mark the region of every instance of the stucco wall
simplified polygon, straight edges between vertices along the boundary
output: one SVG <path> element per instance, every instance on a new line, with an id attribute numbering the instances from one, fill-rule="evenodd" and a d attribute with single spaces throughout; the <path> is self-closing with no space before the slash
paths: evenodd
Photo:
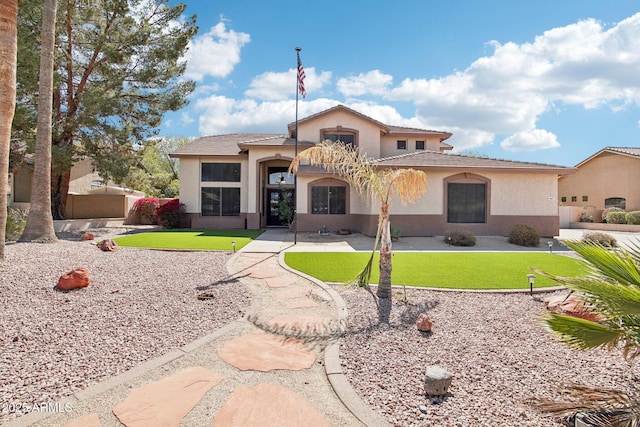
<path id="1" fill-rule="evenodd" d="M 572 175 L 561 177 L 558 184 L 559 190 L 559 200 L 563 196 L 567 198 L 563 205 L 572 206 L 592 206 L 596 209 L 605 209 L 604 199 L 615 197 L 622 197 L 626 199 L 626 211 L 640 210 L 640 159 L 624 155 L 604 152 L 577 168 L 579 169 Z M 583 201 L 583 196 L 587 196 L 588 201 Z M 572 196 L 576 197 L 576 201 L 572 202 Z"/>
<path id="2" fill-rule="evenodd" d="M 335 129 L 340 126 L 346 130 L 357 130 L 357 140 L 359 147 L 371 157 L 376 158 L 380 157 L 380 129 L 376 125 L 369 121 L 349 113 L 341 111 L 336 111 L 314 119 L 315 120 L 299 125 L 298 134 L 298 139 L 306 141 L 321 142 L 321 129 Z"/>
<path id="3" fill-rule="evenodd" d="M 423 150 L 416 150 L 416 141 L 425 141 L 425 150 L 436 151 L 440 151 L 440 137 L 434 136 L 427 138 L 423 136 L 409 135 L 401 135 L 395 134 L 391 136 L 387 135 L 381 137 L 381 146 L 380 155 L 382 158 L 400 155 L 418 151 L 422 152 Z M 407 149 L 401 150 L 397 149 L 397 140 L 403 140 L 407 141 Z"/>

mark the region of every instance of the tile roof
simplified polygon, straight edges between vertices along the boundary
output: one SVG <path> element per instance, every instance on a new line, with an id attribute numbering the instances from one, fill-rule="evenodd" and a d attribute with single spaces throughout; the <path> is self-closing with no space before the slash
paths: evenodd
<path id="1" fill-rule="evenodd" d="M 443 138 L 442 140 L 446 139 L 452 136 L 452 134 L 448 132 L 439 131 L 422 129 L 389 125 L 388 126 L 389 130 L 391 134 L 423 134 L 427 133 L 432 134 L 440 134 Z"/>
<path id="2" fill-rule="evenodd" d="M 452 168 L 479 168 L 508 169 L 553 170 L 572 172 L 573 168 L 563 166 L 529 162 L 525 162 L 454 154 L 432 151 L 428 151 L 415 152 L 374 160 L 376 164 L 383 166 L 412 167 L 429 167 Z"/>
<path id="3" fill-rule="evenodd" d="M 541 171 L 548 172 L 552 171 L 561 174 L 567 174 L 575 172 L 574 168 L 562 166 L 538 163 L 513 161 L 480 157 L 468 156 L 431 151 L 421 151 L 385 158 L 372 160 L 373 163 L 382 166 L 405 167 L 424 167 L 440 169 L 468 169 L 518 170 Z M 325 173 L 323 167 L 305 165 L 300 168 L 300 173 Z"/>
<path id="4" fill-rule="evenodd" d="M 240 145 L 285 145 L 290 143 L 287 135 L 275 134 L 229 134 L 225 135 L 220 135 L 201 137 L 194 140 L 188 144 L 172 153 L 170 157 L 203 156 L 209 156 L 214 155 L 229 156 L 238 155 L 242 153 Z"/>
<path id="5" fill-rule="evenodd" d="M 605 152 L 615 153 L 635 157 L 640 157 L 640 147 L 606 147 L 584 160 L 577 164 L 576 167 L 579 167 Z"/>

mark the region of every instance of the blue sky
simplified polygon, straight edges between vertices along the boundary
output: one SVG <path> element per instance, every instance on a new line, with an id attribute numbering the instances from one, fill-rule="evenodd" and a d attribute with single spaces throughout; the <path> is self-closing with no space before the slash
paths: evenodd
<path id="1" fill-rule="evenodd" d="M 188 77 L 198 83 L 187 108 L 167 114 L 160 130 L 163 136 L 197 136 L 247 132 L 286 133 L 288 123 L 295 121 L 296 69 L 295 47 L 300 45 L 307 96 L 298 103 L 300 118 L 342 103 L 386 124 L 452 132 L 453 136 L 447 141 L 457 148 L 498 158 L 573 166 L 606 146 L 640 146 L 640 4 L 635 0 L 545 0 L 528 1 L 502 0 L 395 1 L 325 0 L 321 2 L 224 0 L 186 0 L 186 15 L 197 15 L 199 30 L 186 56 Z"/>

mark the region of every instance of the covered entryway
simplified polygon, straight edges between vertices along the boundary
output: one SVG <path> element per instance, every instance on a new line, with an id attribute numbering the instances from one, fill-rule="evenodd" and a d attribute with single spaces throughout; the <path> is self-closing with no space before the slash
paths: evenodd
<path id="1" fill-rule="evenodd" d="M 267 166 L 267 175 L 265 180 L 264 197 L 264 202 L 265 226 L 288 226 L 293 219 L 295 202 L 294 185 L 294 176 L 287 173 L 288 167 L 282 166 Z"/>

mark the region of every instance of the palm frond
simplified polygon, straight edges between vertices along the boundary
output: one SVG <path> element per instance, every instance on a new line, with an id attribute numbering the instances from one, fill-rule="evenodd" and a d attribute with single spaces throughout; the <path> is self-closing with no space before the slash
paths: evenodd
<path id="1" fill-rule="evenodd" d="M 603 276 L 623 284 L 640 286 L 640 263 L 639 265 L 629 251 L 619 250 L 612 251 L 597 243 L 593 242 L 585 242 L 568 240 L 563 242 L 570 248 L 583 257 L 592 267 L 592 273 L 597 276 Z"/>
<path id="2" fill-rule="evenodd" d="M 627 395 L 621 391 L 609 388 L 599 388 L 575 384 L 569 384 L 562 391 L 562 400 L 539 399 L 529 402 L 537 409 L 559 419 L 570 417 L 577 413 L 589 414 L 585 421 L 591 421 L 600 420 L 597 425 L 614 427 L 637 426 L 639 421 L 638 415 L 640 410 L 640 402 L 631 401 Z M 618 424 L 621 422 L 627 422 L 627 424 Z"/>
<path id="3" fill-rule="evenodd" d="M 545 326 L 552 332 L 557 335 L 562 342 L 572 347 L 580 349 L 589 349 L 601 347 L 613 348 L 620 340 L 622 333 L 618 328 L 572 316 L 553 313 L 546 313 L 542 319 Z"/>
<path id="4" fill-rule="evenodd" d="M 385 201 L 387 201 L 391 195 L 396 194 L 399 196 L 403 205 L 414 202 L 422 196 L 426 192 L 427 186 L 427 178 L 424 172 L 413 169 L 387 169 L 380 172 L 381 177 L 381 181 L 385 183 L 386 193 Z"/>

